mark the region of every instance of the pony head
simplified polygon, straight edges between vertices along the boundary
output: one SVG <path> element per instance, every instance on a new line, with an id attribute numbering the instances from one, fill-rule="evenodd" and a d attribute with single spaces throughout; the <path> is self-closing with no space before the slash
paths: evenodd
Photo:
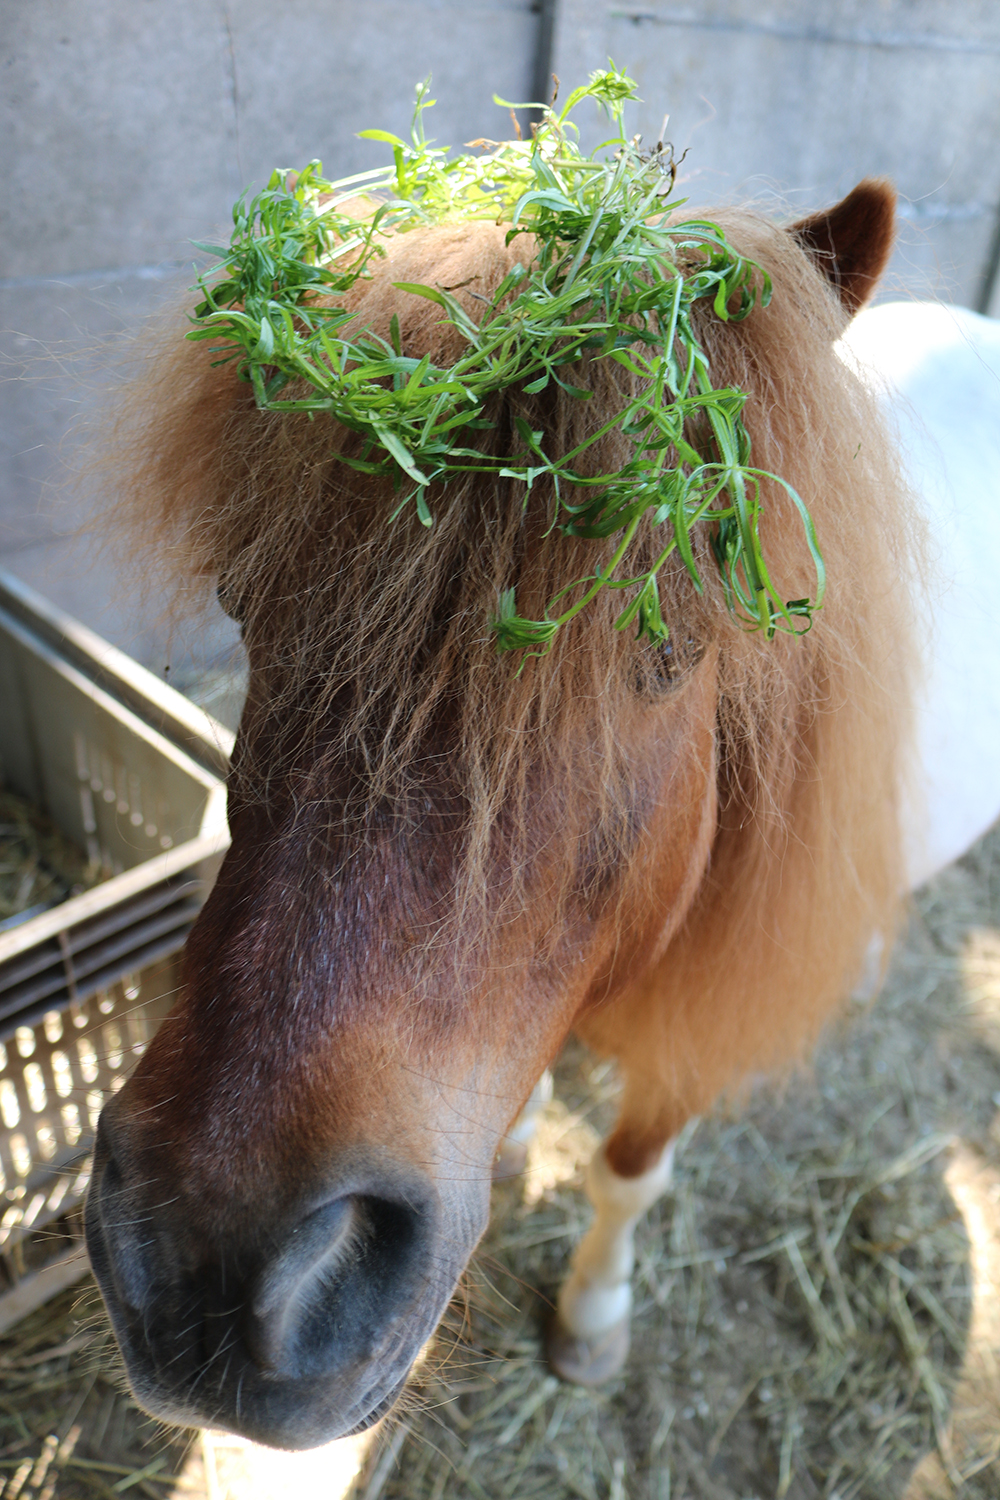
<path id="1" fill-rule="evenodd" d="M 513 580 L 521 608 L 538 616 L 557 592 L 608 559 L 601 543 L 551 533 L 543 496 L 524 509 L 522 485 L 496 474 L 447 485 L 429 531 L 405 513 L 391 526 L 392 488 L 339 462 L 357 440 L 327 420 L 257 411 L 251 390 L 200 346 L 178 342 L 135 389 L 121 457 L 130 522 L 168 558 L 184 590 L 210 585 L 243 628 L 251 676 L 230 777 L 231 848 L 186 948 L 183 992 L 132 1077 L 102 1113 L 86 1219 L 89 1250 L 139 1401 L 167 1421 L 221 1426 L 280 1447 L 307 1447 L 370 1425 L 391 1405 L 453 1292 L 487 1220 L 491 1167 L 506 1130 L 571 1028 L 642 1083 L 607 1150 L 616 1171 L 638 1175 L 682 1122 L 746 1076 L 801 1054 L 858 969 L 872 933 L 890 925 L 899 886 L 895 796 L 904 707 L 898 649 L 907 627 L 898 542 L 904 496 L 870 399 L 836 359 L 833 344 L 878 277 L 891 247 L 893 195 L 884 184 L 864 183 L 836 208 L 785 231 L 741 210 L 718 215 L 731 242 L 772 276 L 773 302 L 733 325 L 704 310 L 698 331 L 716 379 L 744 391 L 755 465 L 787 477 L 815 515 L 832 584 L 811 633 L 769 641 L 735 624 L 702 538 L 700 594 L 683 566 L 664 568 L 659 589 L 670 642 L 658 647 L 613 628 L 620 604 L 604 589 L 584 629 L 565 628 L 545 656 L 497 655 L 487 624 L 498 590 Z M 399 235 L 352 301 L 367 327 L 443 364 L 455 354 L 457 331 L 393 283 L 433 281 L 456 289 L 470 315 L 519 254 L 491 224 Z M 517 418 L 546 427 L 566 452 L 621 407 L 635 377 L 596 358 L 578 368 L 592 399 L 509 390 L 492 401 L 492 441 L 515 443 Z M 768 486 L 762 528 L 786 598 L 804 592 L 811 562 L 788 494 Z M 625 567 L 637 574 L 655 546 L 650 526 L 638 531 Z M 592 450 L 605 473 L 622 459 L 613 432 Z"/>

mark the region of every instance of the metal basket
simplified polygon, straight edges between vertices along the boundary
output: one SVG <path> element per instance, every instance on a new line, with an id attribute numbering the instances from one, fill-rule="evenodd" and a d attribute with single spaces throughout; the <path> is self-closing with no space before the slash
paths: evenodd
<path id="1" fill-rule="evenodd" d="M 171 1003 L 178 981 L 177 958 L 228 842 L 224 777 L 233 738 L 228 730 L 125 656 L 10 577 L 0 573 L 0 778 L 46 813 L 107 875 L 103 882 L 0 935 L 0 1331 L 80 1275 L 86 1267 L 79 1238 L 79 1211 L 89 1175 L 89 1151 L 102 1101 L 122 1084 Z"/>

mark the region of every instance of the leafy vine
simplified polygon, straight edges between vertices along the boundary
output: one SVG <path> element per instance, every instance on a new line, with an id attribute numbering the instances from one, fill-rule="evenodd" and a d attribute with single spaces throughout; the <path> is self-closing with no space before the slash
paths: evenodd
<path id="1" fill-rule="evenodd" d="M 360 134 L 392 146 L 393 165 L 330 182 L 316 160 L 299 174 L 278 169 L 260 194 L 237 201 L 230 246 L 198 246 L 222 259 L 201 277 L 190 339 L 223 341 L 219 362 L 236 359 L 262 410 L 326 413 L 365 439 L 359 456 L 340 456 L 357 471 L 390 475 L 401 496 L 393 516 L 412 502 L 423 525 L 433 525 L 431 489 L 464 472 L 491 472 L 525 484 L 524 506 L 542 477 L 553 485 L 556 526 L 569 535 L 617 540 L 610 560 L 551 599 L 541 621 L 519 617 L 513 589 L 502 591 L 492 626 L 498 648 L 546 651 L 557 633 L 605 587 L 628 594 L 615 624 L 660 643 L 669 635 L 660 611 L 657 574 L 676 550 L 697 589 L 703 588 L 692 546 L 692 528 L 706 522 L 728 606 L 744 629 L 803 631 L 822 602 L 825 572 L 811 517 L 791 485 L 752 466 L 742 391 L 716 387 L 692 323 L 692 306 L 707 298 L 721 321 L 739 321 L 770 300 L 771 284 L 763 269 L 740 255 L 711 220 L 678 220 L 672 154 L 661 146 L 649 153 L 623 134 L 623 112 L 637 85 L 613 65 L 573 91 L 562 109 L 547 108 L 530 141 L 480 142 L 481 154 L 452 157 L 426 140 L 423 114 L 434 102 L 420 85 L 410 142 L 376 129 Z M 515 265 L 489 298 L 478 324 L 446 287 L 397 282 L 398 290 L 431 300 L 461 333 L 467 347 L 447 370 L 404 352 L 395 315 L 387 341 L 368 330 L 336 299 L 367 275 L 389 238 L 416 226 L 471 220 L 507 223 L 507 243 L 526 233 L 536 242 L 531 266 Z M 571 378 L 582 357 L 615 360 L 639 378 L 639 393 L 575 448 L 558 456 L 546 451 L 546 433 L 516 418 L 523 451 L 512 460 L 469 445 L 469 434 L 491 427 L 483 409 L 490 394 L 513 386 L 534 394 L 554 382 L 580 401 L 591 395 Z M 773 585 L 760 542 L 761 482 L 769 478 L 783 487 L 800 514 L 816 574 L 815 598 L 784 601 Z M 594 99 L 610 116 L 615 133 L 590 157 L 579 150 L 569 115 L 585 99 Z M 581 454 L 615 428 L 631 443 L 632 457 L 614 473 L 582 474 Z M 651 566 L 638 576 L 618 576 L 635 534 L 647 514 L 663 540 Z M 367 218 L 355 217 L 359 192 L 372 204 Z M 290 398 L 282 392 L 303 380 L 309 393 Z M 710 431 L 711 442 L 695 445 L 692 431 Z"/>

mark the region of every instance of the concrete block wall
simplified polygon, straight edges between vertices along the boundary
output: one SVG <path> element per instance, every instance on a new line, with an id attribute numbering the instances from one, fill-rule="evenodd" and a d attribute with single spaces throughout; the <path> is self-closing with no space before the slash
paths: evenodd
<path id="1" fill-rule="evenodd" d="M 668 112 L 667 137 L 688 154 L 680 173 L 692 203 L 752 200 L 804 212 L 838 200 L 864 175 L 889 176 L 901 194 L 901 233 L 882 296 L 923 296 L 958 302 L 1000 315 L 1000 286 L 996 285 L 997 224 L 1000 207 L 1000 7 L 992 0 L 699 0 L 686 4 L 668 0 L 560 0 L 556 27 L 556 72 L 573 80 L 613 58 L 637 79 L 643 99 L 634 127 L 655 142 Z M 595 119 L 584 134 L 595 143 L 601 138 Z"/>
<path id="2" fill-rule="evenodd" d="M 379 163 L 382 147 L 355 139 L 355 130 L 374 125 L 405 134 L 416 80 L 434 74 L 433 133 L 443 144 L 504 134 L 510 124 L 491 94 L 525 100 L 551 68 L 567 88 L 611 56 L 632 70 L 644 99 L 634 127 L 655 139 L 666 111 L 691 200 L 706 203 L 747 197 L 804 211 L 842 195 L 864 173 L 890 174 L 904 193 L 904 229 L 889 289 L 976 304 L 984 297 L 995 252 L 1000 176 L 1000 11 L 994 0 L 472 0 L 16 0 L 0 0 L 0 120 L 0 377 L 7 376 L 0 413 L 0 566 L 9 567 L 157 670 L 222 650 L 232 633 L 222 617 L 196 643 L 167 637 L 155 588 L 90 550 L 72 529 L 86 521 L 71 474 L 76 421 L 102 405 L 105 373 L 142 319 L 165 302 L 178 303 L 191 280 L 191 241 L 223 235 L 232 201 L 245 186 L 259 186 L 274 165 L 300 165 L 317 155 L 335 176 Z M 583 125 L 585 137 L 599 139 L 597 113 Z"/>
<path id="3" fill-rule="evenodd" d="M 335 176 L 381 164 L 386 148 L 355 138 L 368 125 L 407 133 L 416 83 L 430 72 L 439 102 L 428 121 L 443 144 L 508 131 L 508 114 L 492 103 L 492 93 L 519 100 L 529 95 L 540 17 L 528 0 L 107 0 L 0 0 L 1 98 L 6 145 L 0 161 L 0 375 L 6 377 L 0 422 L 0 561 L 152 667 L 185 671 L 206 649 L 201 641 L 170 638 L 158 594 L 70 531 L 82 520 L 72 475 L 81 424 L 101 404 L 104 382 L 135 328 L 161 305 L 183 302 L 195 254 L 189 241 L 227 239 L 231 204 L 246 185 L 260 186 L 275 165 L 304 165 L 316 155 Z M 209 654 L 221 651 L 232 633 L 221 616 L 209 634 Z"/>

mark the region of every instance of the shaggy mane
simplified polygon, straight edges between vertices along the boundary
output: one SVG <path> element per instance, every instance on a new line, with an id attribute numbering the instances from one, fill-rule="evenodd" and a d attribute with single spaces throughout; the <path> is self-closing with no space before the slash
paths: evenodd
<path id="1" fill-rule="evenodd" d="M 521 484 L 482 475 L 454 481 L 428 497 L 436 524 L 426 531 L 410 509 L 390 526 L 393 491 L 337 462 L 358 440 L 328 420 L 260 412 L 231 364 L 213 369 L 208 345 L 185 342 L 175 319 L 121 411 L 112 462 L 120 501 L 114 523 L 168 569 L 183 605 L 214 586 L 243 625 L 254 670 L 253 703 L 295 721 L 297 743 L 311 738 L 321 762 L 348 767 L 354 792 L 350 815 L 362 829 L 377 808 L 411 806 L 445 753 L 463 829 L 461 911 L 484 889 L 499 837 L 515 872 L 534 848 L 532 787 L 592 788 L 581 809 L 564 789 L 558 817 L 546 821 L 555 867 L 576 868 L 571 846 L 597 818 L 603 839 L 627 861 L 632 772 L 622 727 L 640 700 L 670 693 L 662 655 L 612 626 L 623 596 L 606 589 L 540 659 L 497 654 L 488 625 L 502 587 L 516 586 L 519 613 L 540 618 L 548 599 L 611 553 L 599 543 L 549 534 L 551 495 L 536 488 L 525 511 Z M 704 535 L 696 552 L 706 590 L 700 597 L 680 565 L 661 575 L 662 606 L 681 664 L 686 650 L 719 649 L 720 820 L 708 876 L 661 978 L 676 1056 L 697 1054 L 695 1008 L 732 1032 L 718 1047 L 717 1085 L 803 1045 L 856 974 L 872 932 L 890 932 L 901 887 L 897 803 L 910 678 L 905 493 L 873 400 L 833 352 L 847 319 L 832 292 L 791 234 L 743 210 L 715 213 L 732 244 L 769 270 L 774 300 L 738 325 L 723 324 L 701 303 L 698 326 L 715 382 L 743 389 L 754 464 L 789 480 L 811 509 L 828 568 L 828 597 L 807 637 L 766 641 L 731 621 Z M 395 280 L 458 286 L 471 315 L 525 249 L 490 224 L 413 231 L 398 238 L 353 296 L 360 322 L 386 337 L 395 311 L 406 353 L 450 363 L 461 340 L 427 301 L 394 290 Z M 532 398 L 510 390 L 491 403 L 490 451 L 517 454 L 516 415 L 545 430 L 552 450 L 579 442 L 627 399 L 633 378 L 612 361 L 590 361 L 572 377 L 594 393 L 586 403 L 552 389 Z M 776 585 L 787 599 L 810 593 L 812 575 L 799 521 L 781 488 L 765 489 L 764 548 Z M 243 727 L 241 774 L 265 782 L 276 768 L 250 718 Z M 588 463 L 612 470 L 630 456 L 630 444 L 614 434 L 588 453 Z M 638 535 L 626 567 L 637 573 L 653 545 L 649 533 Z M 583 1033 L 612 1051 L 596 1023 Z"/>

